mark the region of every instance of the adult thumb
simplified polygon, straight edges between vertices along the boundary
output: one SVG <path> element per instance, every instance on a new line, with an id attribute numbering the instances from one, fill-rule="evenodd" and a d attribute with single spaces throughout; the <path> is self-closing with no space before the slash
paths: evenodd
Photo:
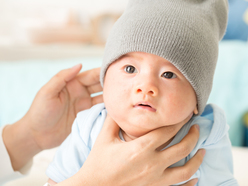
<path id="1" fill-rule="evenodd" d="M 116 139 L 116 138 L 120 139 L 119 136 L 120 127 L 117 124 L 108 114 L 106 118 L 102 129 L 100 135 L 102 135 L 106 138 L 110 140 Z"/>

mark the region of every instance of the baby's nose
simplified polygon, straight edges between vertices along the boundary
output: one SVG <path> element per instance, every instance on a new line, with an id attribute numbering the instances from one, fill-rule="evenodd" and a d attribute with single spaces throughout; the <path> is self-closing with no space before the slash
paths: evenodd
<path id="1" fill-rule="evenodd" d="M 158 89 L 156 85 L 154 83 L 150 82 L 143 82 L 142 84 L 137 86 L 136 91 L 136 93 L 141 93 L 152 96 L 156 96 L 158 93 Z"/>

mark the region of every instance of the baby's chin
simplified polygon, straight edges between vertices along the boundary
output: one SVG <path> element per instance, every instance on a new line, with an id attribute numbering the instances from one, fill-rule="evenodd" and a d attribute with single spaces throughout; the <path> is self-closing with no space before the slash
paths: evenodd
<path id="1" fill-rule="evenodd" d="M 133 140 L 147 134 L 148 133 L 159 128 L 167 126 L 176 125 L 180 125 L 181 127 L 187 123 L 187 121 L 184 121 L 179 123 L 173 124 L 167 124 L 162 126 L 162 124 L 157 126 L 145 125 L 145 123 L 140 124 L 142 125 L 129 124 L 125 123 L 126 122 L 120 124 L 119 127 L 121 128 L 124 139 L 127 141 Z"/>
<path id="2" fill-rule="evenodd" d="M 145 129 L 138 127 L 134 126 L 130 127 L 124 126 L 126 127 L 121 127 L 120 125 L 121 130 L 122 128 L 122 133 L 125 140 L 128 141 L 133 140 L 142 136 L 152 131 L 153 130 L 155 129 Z"/>
<path id="3" fill-rule="evenodd" d="M 114 119 L 114 120 L 124 132 L 124 136 L 128 137 L 128 139 L 135 139 L 140 137 L 154 130 L 162 127 L 180 124 L 184 123 L 187 121 L 182 121 L 180 122 L 178 118 L 174 119 L 172 118 L 168 119 L 164 118 L 148 117 L 129 117 L 125 116 L 125 117 L 119 115 L 115 116 L 114 114 L 112 118 Z M 161 122 L 161 120 L 165 121 L 167 122 Z"/>
<path id="4" fill-rule="evenodd" d="M 127 132 L 126 133 L 123 129 L 122 132 L 122 134 L 124 139 L 126 140 L 124 141 L 128 141 L 127 142 L 138 138 L 148 133 L 149 132 L 145 133 L 134 133 L 132 132 L 131 134 Z"/>

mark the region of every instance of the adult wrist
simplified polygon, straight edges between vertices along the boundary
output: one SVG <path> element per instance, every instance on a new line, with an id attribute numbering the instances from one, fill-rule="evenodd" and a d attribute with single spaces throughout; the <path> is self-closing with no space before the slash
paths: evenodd
<path id="1" fill-rule="evenodd" d="M 28 163 L 32 160 L 33 156 L 40 152 L 41 150 L 36 144 L 34 139 L 28 126 L 30 126 L 24 121 L 26 120 L 22 119 L 11 125 L 8 125 L 4 127 L 2 135 L 3 141 L 9 155 L 11 162 L 13 170 L 16 171 L 20 170 L 22 168 Z"/>

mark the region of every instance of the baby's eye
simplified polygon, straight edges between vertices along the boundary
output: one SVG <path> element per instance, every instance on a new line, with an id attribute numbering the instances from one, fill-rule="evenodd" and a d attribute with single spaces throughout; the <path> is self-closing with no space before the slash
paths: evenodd
<path id="1" fill-rule="evenodd" d="M 177 77 L 176 74 L 175 74 L 172 72 L 164 72 L 162 75 L 162 77 L 169 79 L 172 79 Z"/>
<path id="2" fill-rule="evenodd" d="M 128 73 L 136 73 L 137 72 L 136 68 L 130 65 L 129 65 L 125 67 L 125 71 Z"/>

